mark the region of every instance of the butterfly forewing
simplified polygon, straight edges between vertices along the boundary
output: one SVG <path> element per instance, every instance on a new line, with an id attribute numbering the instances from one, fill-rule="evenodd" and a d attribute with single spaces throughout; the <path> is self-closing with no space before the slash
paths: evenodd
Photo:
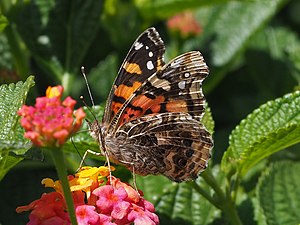
<path id="1" fill-rule="evenodd" d="M 119 71 L 116 79 L 113 85 L 109 95 L 105 112 L 103 119 L 103 123 L 109 124 L 123 105 L 131 96 L 133 92 L 139 88 L 148 77 L 152 75 L 157 71 L 164 65 L 163 56 L 165 49 L 164 44 L 157 31 L 153 28 L 149 28 L 140 35 L 134 43 L 128 53 Z"/>
<path id="2" fill-rule="evenodd" d="M 204 113 L 205 99 L 202 90 L 202 82 L 208 74 L 208 68 L 200 52 L 196 51 L 189 52 L 177 57 L 154 74 L 147 79 L 135 92 L 128 100 L 125 107 L 118 112 L 118 123 L 115 125 L 119 126 L 143 115 L 148 114 L 170 112 L 184 112 L 188 113 L 200 121 Z"/>

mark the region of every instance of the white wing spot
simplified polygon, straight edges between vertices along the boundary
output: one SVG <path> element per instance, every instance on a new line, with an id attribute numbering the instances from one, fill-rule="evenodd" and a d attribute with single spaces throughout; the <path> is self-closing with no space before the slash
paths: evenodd
<path id="1" fill-rule="evenodd" d="M 185 78 L 188 78 L 190 75 L 187 71 L 184 75 Z"/>
<path id="2" fill-rule="evenodd" d="M 148 70 L 152 70 L 154 67 L 153 63 L 151 62 L 153 61 L 148 61 L 147 64 L 147 68 Z"/>
<path id="3" fill-rule="evenodd" d="M 144 47 L 148 50 L 150 48 L 147 46 Z"/>
<path id="4" fill-rule="evenodd" d="M 153 52 L 151 50 L 148 55 L 150 56 L 148 57 L 153 57 Z"/>
<path id="5" fill-rule="evenodd" d="M 180 89 L 184 89 L 185 87 L 186 82 L 184 81 L 180 81 L 178 84 L 178 86 Z"/>
<path id="6" fill-rule="evenodd" d="M 139 42 L 136 42 L 134 46 L 136 51 L 137 50 L 138 50 L 143 47 L 143 44 Z"/>

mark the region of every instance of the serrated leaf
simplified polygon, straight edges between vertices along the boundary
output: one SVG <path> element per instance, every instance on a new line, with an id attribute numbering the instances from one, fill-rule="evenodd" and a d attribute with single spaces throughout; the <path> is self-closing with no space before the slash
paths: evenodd
<path id="1" fill-rule="evenodd" d="M 300 204 L 300 189 L 298 188 L 300 185 L 299 173 L 300 167 L 300 162 L 285 161 L 287 162 L 278 162 L 271 165 L 263 174 L 260 179 L 256 189 L 257 196 L 259 205 L 255 205 L 262 211 L 267 224 L 272 225 L 278 225 L 282 224 L 289 225 L 299 224 L 300 218 L 299 212 Z"/>
<path id="2" fill-rule="evenodd" d="M 229 146 L 222 159 L 222 169 L 228 172 L 233 169 L 239 171 L 243 175 L 252 167 L 260 161 L 270 155 L 289 146 L 296 144 L 300 141 L 300 91 L 295 92 L 284 96 L 273 101 L 270 101 L 255 110 L 235 128 L 230 136 Z"/>
<path id="3" fill-rule="evenodd" d="M 148 176 L 144 177 L 138 177 L 137 182 L 138 188 L 144 192 L 146 199 L 154 203 L 156 211 L 160 218 L 160 225 L 171 224 L 179 224 L 181 225 L 186 224 L 194 225 L 202 224 L 200 225 L 210 224 L 215 219 L 220 216 L 220 211 L 213 206 L 190 185 L 187 183 L 175 183 L 162 176 Z M 200 176 L 195 182 L 209 193 L 213 194 L 212 190 L 204 181 Z M 224 177 L 219 173 L 219 169 L 215 166 L 214 173 L 221 185 Z"/>
<path id="4" fill-rule="evenodd" d="M 205 113 L 202 119 L 202 122 L 210 133 L 212 134 L 214 132 L 214 128 L 215 124 L 212 116 L 211 109 L 207 106 L 206 105 Z"/>
<path id="5" fill-rule="evenodd" d="M 240 2 L 232 1 L 226 5 L 221 5 L 222 9 L 216 17 L 218 17 L 218 21 L 215 26 L 217 38 L 213 45 L 213 61 L 214 65 L 219 66 L 224 65 L 228 63 L 238 54 L 244 49 L 246 45 L 249 40 L 260 28 L 264 26 L 271 17 L 288 1 L 286 0 L 274 0 L 272 1 L 246 1 Z"/>
<path id="6" fill-rule="evenodd" d="M 19 116 L 17 115 L 17 111 L 25 101 L 29 90 L 34 84 L 34 80 L 33 76 L 29 76 L 26 82 L 18 82 L 17 84 L 1 85 L 0 88 L 0 146 L 1 157 L 0 158 L 0 181 L 8 171 L 12 167 L 22 160 L 21 158 L 16 158 L 11 156 L 10 153 L 18 154 L 24 154 L 31 146 L 29 141 L 23 137 L 24 131 L 19 122 Z"/>

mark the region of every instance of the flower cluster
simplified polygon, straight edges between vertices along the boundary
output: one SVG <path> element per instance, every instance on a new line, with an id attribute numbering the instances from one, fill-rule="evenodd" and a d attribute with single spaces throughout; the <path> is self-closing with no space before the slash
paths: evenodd
<path id="1" fill-rule="evenodd" d="M 190 36 L 195 36 L 201 33 L 202 29 L 201 27 L 194 17 L 193 13 L 188 11 L 176 15 L 167 20 L 167 25 L 170 30 L 174 32 L 178 32 L 179 34 L 182 38 L 186 38 Z"/>
<path id="2" fill-rule="evenodd" d="M 107 167 L 85 167 L 74 176 L 69 176 L 69 181 L 76 210 L 76 217 L 79 225 L 119 225 L 124 224 L 147 225 L 155 225 L 159 223 L 158 217 L 152 204 L 140 196 L 143 194 L 138 192 L 128 184 L 121 181 L 114 177 L 109 175 L 109 171 Z M 57 191 L 42 195 L 41 199 L 35 201 L 26 206 L 17 207 L 17 212 L 20 212 L 32 210 L 29 218 L 30 220 L 27 225 L 63 224 L 71 224 L 66 210 L 66 206 L 63 197 L 60 182 L 48 178 L 41 181 L 45 186 L 54 188 Z"/>
<path id="3" fill-rule="evenodd" d="M 53 87 L 48 87 L 45 97 L 40 97 L 36 99 L 35 107 L 23 105 L 21 109 L 17 113 L 22 117 L 21 124 L 24 128 L 26 132 L 24 136 L 30 139 L 35 145 L 43 147 L 49 147 L 53 146 L 58 147 L 64 144 L 67 139 L 73 134 L 78 131 L 83 121 L 85 114 L 82 108 L 80 108 L 74 113 L 75 119 L 74 122 L 73 112 L 76 101 L 71 98 L 72 97 L 68 97 L 63 101 L 61 101 L 63 90 L 63 86 L 57 86 Z"/>

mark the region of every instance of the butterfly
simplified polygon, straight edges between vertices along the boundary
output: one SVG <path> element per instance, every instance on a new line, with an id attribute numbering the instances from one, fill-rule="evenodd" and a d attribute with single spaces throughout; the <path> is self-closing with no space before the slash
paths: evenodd
<path id="1" fill-rule="evenodd" d="M 166 48 L 156 29 L 152 27 L 144 31 L 135 41 L 129 51 L 121 67 L 110 91 L 101 124 L 97 121 L 91 124 L 92 136 L 98 140 L 101 149 L 111 161 L 125 166 L 130 170 L 140 175 L 161 174 L 176 182 L 196 179 L 199 173 L 205 169 L 211 156 L 211 150 L 213 146 L 212 136 L 201 122 L 205 109 L 205 98 L 202 92 L 202 81 L 209 75 L 209 70 L 200 52 L 193 51 L 180 55 L 165 65 L 163 56 Z"/>

